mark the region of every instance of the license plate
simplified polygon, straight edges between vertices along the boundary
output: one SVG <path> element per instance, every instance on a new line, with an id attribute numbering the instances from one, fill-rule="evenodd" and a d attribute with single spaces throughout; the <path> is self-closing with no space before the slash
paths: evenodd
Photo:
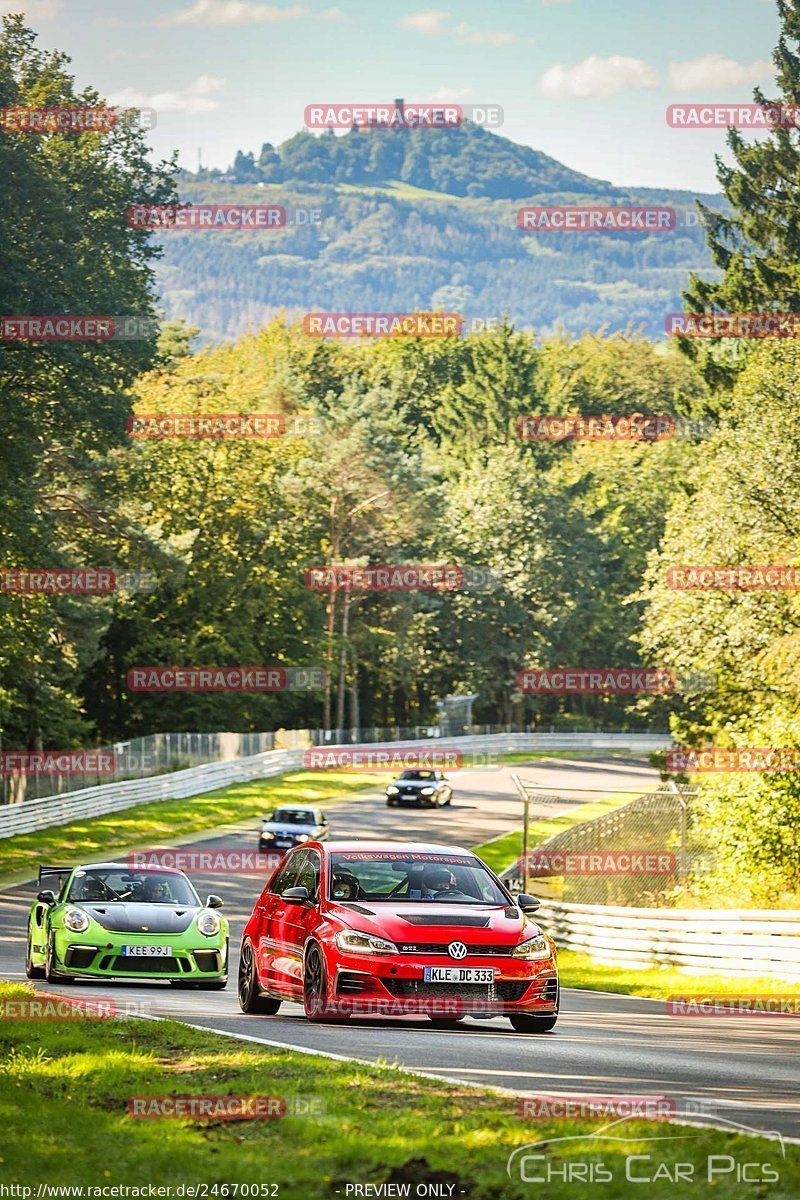
<path id="1" fill-rule="evenodd" d="M 121 948 L 121 955 L 125 956 L 140 957 L 170 957 L 172 953 L 171 947 L 167 946 L 131 945 L 123 945 Z"/>
<path id="2" fill-rule="evenodd" d="M 494 981 L 495 973 L 494 968 L 479 968 L 437 967 L 424 967 L 424 982 L 443 983 L 489 984 Z"/>
<path id="3" fill-rule="evenodd" d="M 277 839 L 275 843 L 277 847 L 282 847 L 280 848 L 288 847 L 292 844 L 290 840 L 286 839 Z"/>

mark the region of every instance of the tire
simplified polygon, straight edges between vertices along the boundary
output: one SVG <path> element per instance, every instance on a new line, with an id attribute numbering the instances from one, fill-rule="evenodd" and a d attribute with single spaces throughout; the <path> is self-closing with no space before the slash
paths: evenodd
<path id="1" fill-rule="evenodd" d="M 44 970 L 44 977 L 47 982 L 56 983 L 70 983 L 74 982 L 74 977 L 69 975 L 59 973 L 55 965 L 56 961 L 54 936 L 51 930 L 48 935 L 46 958 Z"/>
<path id="2" fill-rule="evenodd" d="M 539 1034 L 548 1032 L 554 1028 L 558 1019 L 557 1013 L 550 1016 L 542 1016 L 526 1014 L 512 1014 L 509 1018 L 514 1030 L 521 1033 L 530 1033 Z"/>
<path id="3" fill-rule="evenodd" d="M 44 967 L 34 965 L 32 961 L 32 944 L 31 931 L 29 926 L 27 937 L 26 948 L 25 975 L 29 979 L 45 979 L 45 974 Z"/>
<path id="4" fill-rule="evenodd" d="M 394 807 L 398 806 L 396 801 L 391 799 L 387 799 L 387 807 Z"/>
<path id="5" fill-rule="evenodd" d="M 244 942 L 241 951 L 237 987 L 238 998 L 240 1009 L 244 1012 L 251 1015 L 277 1015 L 282 1001 L 260 995 L 257 982 L 255 962 L 251 942 Z"/>
<path id="6" fill-rule="evenodd" d="M 318 1023 L 348 1020 L 350 1014 L 332 1011 L 327 996 L 327 975 L 321 949 L 313 943 L 306 954 L 303 984 L 304 988 L 303 1001 L 305 1014 L 308 1020 Z"/>
<path id="7" fill-rule="evenodd" d="M 452 801 L 452 791 L 448 796 L 446 803 L 445 801 L 446 806 L 450 806 Z"/>

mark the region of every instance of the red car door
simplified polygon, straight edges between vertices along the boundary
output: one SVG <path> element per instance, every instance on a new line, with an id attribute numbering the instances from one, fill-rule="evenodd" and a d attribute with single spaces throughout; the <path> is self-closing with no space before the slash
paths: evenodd
<path id="1" fill-rule="evenodd" d="M 260 920 L 258 941 L 256 947 L 256 960 L 262 985 L 268 989 L 285 993 L 287 980 L 284 964 L 284 949 L 281 938 L 281 924 L 286 906 L 281 895 L 287 888 L 296 886 L 301 857 L 305 855 L 305 850 L 298 850 L 287 855 L 283 863 L 262 895 L 256 907 Z"/>
<path id="2" fill-rule="evenodd" d="M 276 986 L 298 999 L 303 997 L 303 958 L 306 941 L 318 923 L 321 863 L 318 851 L 310 849 L 297 852 L 298 867 L 292 883 L 287 887 L 306 887 L 311 902 L 306 904 L 281 900 L 279 906 L 273 912 L 270 924 L 270 939 L 275 948 L 275 974 Z"/>

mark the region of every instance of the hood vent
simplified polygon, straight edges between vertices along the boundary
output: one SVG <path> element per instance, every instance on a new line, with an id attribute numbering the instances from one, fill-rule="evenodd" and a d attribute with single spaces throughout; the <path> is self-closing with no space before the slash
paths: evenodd
<path id="1" fill-rule="evenodd" d="M 418 913 L 414 914 L 402 915 L 402 919 L 407 923 L 416 926 L 455 926 L 475 928 L 487 928 L 491 919 L 487 916 L 480 916 L 468 914 L 443 913 L 439 914 Z"/>

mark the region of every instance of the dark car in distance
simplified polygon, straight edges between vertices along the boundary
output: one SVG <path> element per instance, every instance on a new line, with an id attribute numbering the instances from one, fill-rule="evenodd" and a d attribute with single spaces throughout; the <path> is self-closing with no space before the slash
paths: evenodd
<path id="1" fill-rule="evenodd" d="M 442 771 L 431 769 L 414 769 L 404 771 L 387 786 L 386 792 L 387 806 L 392 807 L 405 804 L 412 804 L 418 806 L 437 807 L 451 804 L 453 789 Z"/>
<path id="2" fill-rule="evenodd" d="M 298 845 L 311 840 L 321 841 L 328 838 L 329 830 L 327 817 L 321 809 L 304 805 L 283 805 L 263 819 L 259 840 L 259 852 L 274 852 L 281 855 Z"/>

